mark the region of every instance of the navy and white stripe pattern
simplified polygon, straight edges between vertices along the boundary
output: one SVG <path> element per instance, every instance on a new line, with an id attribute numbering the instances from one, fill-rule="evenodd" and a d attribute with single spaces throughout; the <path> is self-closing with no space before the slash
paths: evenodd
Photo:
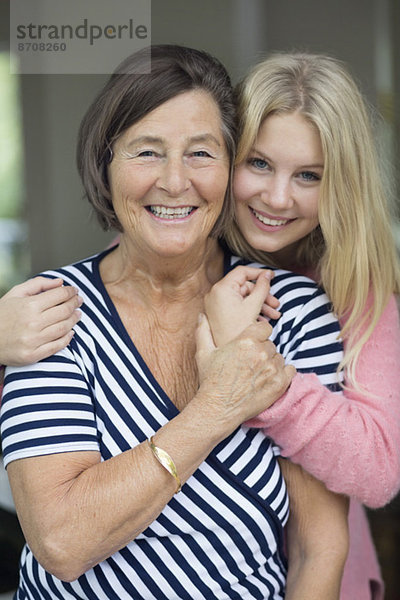
<path id="1" fill-rule="evenodd" d="M 149 600 L 280 599 L 284 597 L 286 568 L 282 545 L 282 529 L 288 517 L 288 500 L 285 486 L 276 458 L 277 450 L 260 431 L 242 426 L 216 448 L 150 526 L 130 544 L 71 583 L 62 582 L 42 569 L 26 545 L 22 554 L 20 583 L 16 599 L 88 599 L 92 600 L 125 599 Z M 177 414 L 176 408 L 154 378 L 130 339 L 101 281 L 98 269 L 102 254 L 47 275 L 63 277 L 66 283 L 77 286 L 84 300 L 82 320 L 75 326 L 75 335 L 68 348 L 54 356 L 29 367 L 7 369 L 2 408 L 2 433 L 5 464 L 23 457 L 78 450 L 97 450 L 105 460 L 142 442 Z M 277 271 L 272 292 L 279 296 L 284 316 L 275 324 L 273 336 L 278 348 L 297 366 L 305 370 L 319 360 L 311 354 L 318 347 L 323 355 L 321 376 L 329 383 L 334 383 L 336 363 L 340 356 L 340 346 L 334 341 L 338 331 L 325 296 L 304 278 L 291 289 L 295 276 Z M 227 258 L 226 269 L 235 264 L 235 259 Z"/>
<path id="2" fill-rule="evenodd" d="M 343 356 L 343 349 L 342 344 L 338 339 L 340 332 L 339 323 L 332 313 L 332 306 L 323 289 L 310 279 L 301 275 L 297 275 L 292 272 L 268 267 L 274 271 L 271 287 L 271 292 L 280 302 L 279 310 L 283 313 L 279 320 L 270 322 L 273 327 L 273 331 L 270 337 L 287 363 L 293 364 L 299 373 L 314 372 L 323 384 L 333 391 L 340 391 L 343 374 L 337 374 L 336 369 Z M 266 268 L 262 264 L 246 261 L 237 257 L 230 257 L 229 271 L 239 265 L 248 265 L 254 267 Z"/>

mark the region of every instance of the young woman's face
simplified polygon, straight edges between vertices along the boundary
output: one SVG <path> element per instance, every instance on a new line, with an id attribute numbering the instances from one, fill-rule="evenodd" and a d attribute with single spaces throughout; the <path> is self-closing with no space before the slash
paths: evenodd
<path id="1" fill-rule="evenodd" d="M 278 115 L 272 115 L 263 122 L 254 145 L 249 155 L 235 170 L 233 189 L 236 205 L 236 216 L 239 227 L 247 241 L 252 247 L 269 253 L 273 253 L 283 266 L 289 266 L 293 260 L 293 251 L 298 241 L 318 226 L 318 206 L 320 187 L 324 166 L 324 158 L 319 133 L 299 112 Z"/>

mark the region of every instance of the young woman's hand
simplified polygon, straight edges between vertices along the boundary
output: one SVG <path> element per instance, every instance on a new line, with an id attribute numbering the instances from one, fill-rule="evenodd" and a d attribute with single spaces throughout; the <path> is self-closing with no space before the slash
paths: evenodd
<path id="1" fill-rule="evenodd" d="M 63 286 L 63 279 L 52 279 L 38 276 L 14 287 L 0 299 L 0 363 L 5 365 L 16 366 L 29 364 L 50 356 L 68 345 L 73 335 L 73 328 L 80 318 L 80 313 L 77 309 L 81 306 L 82 300 L 73 286 Z"/>
<path id="2" fill-rule="evenodd" d="M 225 277 L 215 284 L 205 298 L 205 311 L 210 324 L 216 346 L 224 345 L 239 335 L 247 326 L 263 318 L 277 319 L 281 314 L 276 310 L 279 305 L 279 301 L 269 293 L 270 287 L 270 281 L 273 276 L 273 271 L 244 266 L 238 266 L 228 273 Z"/>

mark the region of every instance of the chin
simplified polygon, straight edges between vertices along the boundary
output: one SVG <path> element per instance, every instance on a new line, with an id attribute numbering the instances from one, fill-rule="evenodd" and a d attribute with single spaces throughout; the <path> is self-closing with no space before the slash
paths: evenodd
<path id="1" fill-rule="evenodd" d="M 272 243 L 265 239 L 256 239 L 246 238 L 248 244 L 258 251 L 264 252 L 272 255 L 281 251 L 289 245 L 291 244 L 291 242 L 287 243 Z"/>

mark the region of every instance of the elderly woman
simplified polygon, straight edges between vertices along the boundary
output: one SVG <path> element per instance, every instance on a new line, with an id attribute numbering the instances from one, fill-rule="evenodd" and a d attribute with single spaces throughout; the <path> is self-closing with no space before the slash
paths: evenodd
<path id="1" fill-rule="evenodd" d="M 308 280 L 285 272 L 280 279 L 282 317 L 275 331 L 276 346 L 268 338 L 272 329 L 266 322 L 255 322 L 231 343 L 217 349 L 202 314 L 204 296 L 235 262 L 216 239 L 230 208 L 230 172 L 234 157 L 235 115 L 229 79 L 220 63 L 201 51 L 163 45 L 152 49 L 152 74 L 137 75 L 144 52 L 131 56 L 107 84 L 84 117 L 80 132 L 78 163 L 86 191 L 104 227 L 121 231 L 119 246 L 78 263 L 46 274 L 77 288 L 83 300 L 82 317 L 66 350 L 30 366 L 7 369 L 2 407 L 3 450 L 18 514 L 27 542 L 22 555 L 20 583 L 16 598 L 148 599 L 203 598 L 279 599 L 284 597 L 286 570 L 282 531 L 288 515 L 287 493 L 272 443 L 262 433 L 240 425 L 273 403 L 287 388 L 295 372 L 276 350 L 283 350 L 294 365 L 314 346 L 321 349 L 328 384 L 333 383 L 340 349 L 336 341 L 339 327 L 330 313 L 327 297 Z M 317 575 L 329 573 L 333 564 L 340 574 L 346 551 L 345 502 L 302 474 L 293 490 L 294 519 L 292 529 L 298 542 L 289 545 L 291 569 L 286 598 L 321 598 Z M 329 540 L 325 570 L 312 563 L 312 582 L 301 567 L 309 546 L 300 544 L 300 529 L 308 530 L 307 514 L 300 514 L 308 502 L 315 515 L 314 538 L 337 529 Z M 261 298 L 268 292 L 268 278 L 254 270 Z M 325 598 L 336 597 L 340 575 L 330 581 Z M 326 520 L 318 519 L 318 498 Z"/>

